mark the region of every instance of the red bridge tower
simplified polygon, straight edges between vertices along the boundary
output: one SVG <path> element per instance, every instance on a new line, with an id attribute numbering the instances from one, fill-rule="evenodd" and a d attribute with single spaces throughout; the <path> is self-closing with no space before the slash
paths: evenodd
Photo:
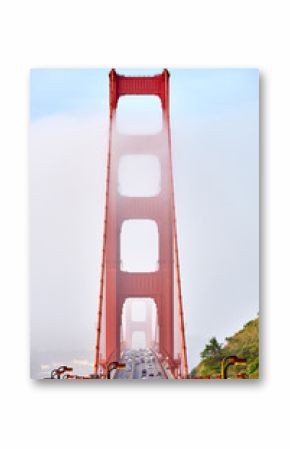
<path id="1" fill-rule="evenodd" d="M 182 378 L 187 377 L 187 365 L 180 278 L 177 241 L 172 171 L 169 113 L 169 73 L 166 69 L 159 75 L 146 77 L 118 75 L 114 69 L 110 73 L 110 122 L 107 167 L 106 201 L 99 303 L 95 367 L 97 371 L 109 362 L 120 358 L 122 311 L 126 298 L 152 298 L 156 304 L 159 335 L 159 346 L 158 351 L 161 359 L 167 360 L 175 377 Z M 159 266 L 157 271 L 147 273 L 122 271 L 120 264 L 120 235 L 123 221 L 129 219 L 147 219 L 154 220 L 158 226 L 159 242 Z M 116 113 L 119 98 L 124 95 L 154 95 L 159 97 L 162 110 L 162 129 L 159 133 L 150 135 L 123 135 L 118 132 L 116 125 Z M 121 157 L 129 154 L 155 155 L 159 160 L 161 172 L 161 188 L 158 195 L 151 197 L 128 197 L 120 195 L 118 191 L 118 168 Z"/>

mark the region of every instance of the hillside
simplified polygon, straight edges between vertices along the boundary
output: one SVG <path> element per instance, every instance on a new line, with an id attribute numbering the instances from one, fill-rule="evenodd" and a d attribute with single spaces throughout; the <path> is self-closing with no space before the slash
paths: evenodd
<path id="1" fill-rule="evenodd" d="M 248 322 L 242 329 L 232 336 L 226 338 L 226 344 L 223 346 L 219 345 L 214 338 L 209 343 L 201 354 L 202 361 L 191 371 L 191 377 L 204 376 L 215 376 L 220 374 L 220 363 L 223 357 L 230 355 L 235 355 L 239 357 L 247 359 L 247 366 L 230 367 L 229 372 L 229 377 L 233 377 L 238 373 L 246 373 L 249 379 L 259 379 L 259 318 Z M 213 348 L 212 341 L 215 343 Z"/>

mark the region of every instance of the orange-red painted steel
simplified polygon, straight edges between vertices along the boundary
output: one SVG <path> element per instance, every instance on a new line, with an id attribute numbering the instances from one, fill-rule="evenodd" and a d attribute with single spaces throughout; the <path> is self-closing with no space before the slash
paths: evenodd
<path id="1" fill-rule="evenodd" d="M 188 374 L 181 289 L 174 196 L 169 116 L 169 73 L 165 69 L 161 74 L 150 77 L 130 77 L 117 74 L 115 70 L 110 71 L 110 121 L 107 166 L 106 197 L 101 275 L 97 330 L 95 370 L 99 370 L 101 365 L 107 364 L 120 358 L 122 308 L 127 297 L 152 298 L 156 303 L 159 335 L 158 342 L 158 352 L 170 365 L 176 377 L 187 378 Z M 120 234 L 123 221 L 127 219 L 139 219 L 141 218 L 156 220 L 159 234 L 159 267 L 156 272 L 144 273 L 133 273 L 122 271 L 120 265 Z M 121 95 L 157 95 L 161 102 L 163 118 L 163 127 L 159 134 L 139 136 L 124 136 L 119 133 L 115 124 L 116 113 L 119 99 Z M 127 154 L 153 154 L 158 157 L 161 169 L 161 192 L 154 197 L 140 198 L 122 197 L 118 191 L 118 167 L 120 158 Z M 181 350 L 177 352 L 174 333 L 180 334 Z M 174 303 L 174 279 L 177 284 L 177 307 Z M 174 315 L 176 307 L 178 309 L 179 325 L 176 327 Z M 100 345 L 101 335 L 105 342 L 102 355 Z"/>

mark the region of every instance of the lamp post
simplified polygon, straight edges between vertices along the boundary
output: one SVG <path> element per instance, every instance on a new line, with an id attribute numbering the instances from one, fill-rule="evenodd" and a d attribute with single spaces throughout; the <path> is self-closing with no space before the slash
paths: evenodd
<path id="1" fill-rule="evenodd" d="M 231 355 L 224 357 L 221 363 L 221 379 L 227 379 L 227 372 L 229 367 L 233 365 L 235 366 L 246 365 L 246 359 L 244 358 L 240 358 L 234 355 Z"/>
<path id="2" fill-rule="evenodd" d="M 64 374 L 66 372 L 72 372 L 73 370 L 73 368 L 72 367 L 64 366 L 60 366 L 60 367 L 55 369 L 51 371 L 51 379 L 60 379 L 62 374 Z"/>
<path id="3" fill-rule="evenodd" d="M 127 364 L 114 361 L 115 362 L 111 362 L 107 367 L 106 372 L 106 377 L 107 379 L 111 379 L 111 371 L 115 369 L 125 369 Z"/>

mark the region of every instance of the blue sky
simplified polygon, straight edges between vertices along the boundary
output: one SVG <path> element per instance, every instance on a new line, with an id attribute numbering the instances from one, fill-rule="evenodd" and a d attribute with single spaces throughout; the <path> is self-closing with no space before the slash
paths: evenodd
<path id="1" fill-rule="evenodd" d="M 205 114 L 214 114 L 246 105 L 250 103 L 257 104 L 259 92 L 257 86 L 259 73 L 256 69 L 211 69 L 177 70 L 170 70 L 171 76 L 171 109 L 180 114 L 200 115 Z M 33 69 L 31 73 L 30 115 L 32 120 L 55 114 L 88 115 L 95 114 L 103 109 L 108 100 L 108 94 L 107 69 Z M 130 69 L 121 69 L 120 73 L 150 75 L 160 72 L 160 69 L 140 69 L 136 70 Z"/>
<path id="2" fill-rule="evenodd" d="M 101 98 L 105 100 L 107 92 L 106 89 L 98 90 L 99 80 L 105 81 L 107 71 L 103 70 L 88 69 L 84 70 L 80 69 L 36 69 L 31 71 L 30 115 L 32 120 L 36 120 L 48 116 L 55 114 L 63 114 L 86 115 L 94 114 L 103 106 Z"/>
<path id="3" fill-rule="evenodd" d="M 188 351 L 190 366 L 198 362 L 200 352 L 208 340 L 214 335 L 221 341 L 239 329 L 245 322 L 256 317 L 259 307 L 259 72 L 254 69 L 169 69 L 172 143 L 177 220 Z M 98 260 L 101 238 L 104 189 L 104 173 L 108 118 L 108 69 L 36 69 L 31 72 L 30 172 L 31 176 L 31 245 L 32 345 L 35 349 L 73 346 L 80 349 L 94 344 L 96 299 L 98 292 Z M 117 69 L 119 73 L 148 75 L 158 73 L 162 69 L 148 70 Z M 66 323 L 66 335 L 60 343 L 51 337 L 51 327 L 56 335 L 61 335 L 64 319 Z"/>

